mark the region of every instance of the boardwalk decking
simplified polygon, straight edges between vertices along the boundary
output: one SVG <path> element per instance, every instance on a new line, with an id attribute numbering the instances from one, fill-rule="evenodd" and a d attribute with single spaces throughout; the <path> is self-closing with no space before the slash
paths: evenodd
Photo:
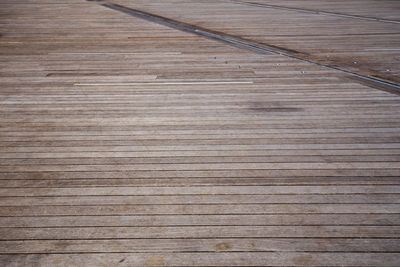
<path id="1" fill-rule="evenodd" d="M 300 1 L 279 1 L 281 6 L 296 9 L 316 9 L 339 14 L 380 18 L 381 20 L 363 20 L 240 4 L 235 1 L 108 1 L 108 7 L 102 1 L 0 0 L 0 266 L 400 266 L 400 142 L 399 47 L 400 24 L 382 20 L 397 21 L 395 1 L 383 1 L 377 15 L 370 11 L 371 1 L 362 8 L 361 1 L 336 1 L 337 5 L 303 6 Z M 111 8 L 110 4 L 159 16 L 157 21 Z M 192 32 L 169 27 L 161 19 L 169 19 L 183 27 L 191 27 Z M 204 38 L 211 33 L 236 42 L 236 46 L 226 41 Z M 276 1 L 250 1 L 272 6 Z"/>
<path id="2" fill-rule="evenodd" d="M 264 0 L 254 1 L 250 0 L 218 1 L 198 1 L 194 0 L 178 1 L 115 0 L 114 2 L 129 7 L 153 13 L 229 34 L 269 45 L 269 49 L 311 61 L 391 82 L 400 83 L 399 51 L 400 43 L 400 8 L 398 1 L 350 1 L 346 0 L 328 1 L 313 0 L 301 1 L 268 1 Z"/>

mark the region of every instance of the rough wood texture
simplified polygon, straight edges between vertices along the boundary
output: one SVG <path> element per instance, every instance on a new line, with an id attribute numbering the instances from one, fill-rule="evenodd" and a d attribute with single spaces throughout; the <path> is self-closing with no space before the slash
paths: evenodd
<path id="1" fill-rule="evenodd" d="M 396 266 L 400 266 L 400 96 L 391 93 L 388 86 L 363 81 L 342 73 L 282 56 L 256 53 L 134 17 L 106 7 L 95 1 L 0 0 L 0 266 Z M 399 49 L 398 24 L 311 14 L 237 4 L 232 1 L 138 1 L 118 0 L 117 3 L 192 24 L 263 41 L 295 50 L 324 54 L 332 48 L 345 59 L 359 56 L 351 47 L 353 42 L 363 47 Z M 371 1 L 321 1 L 314 8 L 336 13 L 371 16 Z M 397 52 L 377 52 L 372 58 L 362 55 L 370 68 L 391 68 L 390 81 L 398 80 Z M 393 20 L 398 19 L 389 6 L 397 6 L 394 1 L 380 1 L 382 7 L 375 17 Z M 311 9 L 307 1 L 280 1 L 284 7 Z M 274 1 L 252 1 L 269 5 Z M 364 72 L 363 67 L 351 68 L 356 71 Z M 362 8 L 360 2 L 370 3 Z"/>
<path id="2" fill-rule="evenodd" d="M 316 0 L 306 1 L 230 0 L 223 1 L 207 0 L 168 1 L 162 0 L 151 1 L 141 0 L 114 0 L 114 2 L 133 8 L 153 13 L 188 23 L 266 44 L 288 55 L 372 77 L 400 84 L 400 61 L 399 57 L 400 49 L 400 1 L 346 0 L 324 1 Z"/>

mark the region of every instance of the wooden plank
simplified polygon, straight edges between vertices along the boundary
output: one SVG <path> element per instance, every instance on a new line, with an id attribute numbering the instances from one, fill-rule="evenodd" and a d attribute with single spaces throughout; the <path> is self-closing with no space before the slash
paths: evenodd
<path id="1" fill-rule="evenodd" d="M 128 205 L 134 203 L 135 205 L 188 204 L 277 204 L 371 204 L 400 204 L 399 194 L 368 193 L 370 194 L 332 194 L 328 195 L 324 194 L 259 194 L 239 194 L 229 195 L 217 194 L 201 195 L 197 194 L 193 195 L 170 195 L 166 196 L 154 195 L 147 196 L 117 195 L 98 195 L 80 196 L 78 199 L 75 195 L 70 196 L 62 195 L 40 197 L 28 196 L 10 197 L 2 196 L 1 206 L 24 206 L 67 205 L 75 206 L 84 205 Z M 188 182 L 182 181 L 186 184 Z"/>
<path id="2" fill-rule="evenodd" d="M 347 213 L 369 213 L 373 214 L 382 213 L 400 213 L 400 204 L 309 204 L 305 205 L 301 204 L 219 204 L 207 204 L 199 205 L 191 204 L 187 205 L 183 204 L 159 205 L 155 206 L 149 205 L 140 205 L 136 204 L 130 205 L 101 205 L 73 206 L 69 205 L 49 206 L 3 206 L 0 212 L 0 216 L 41 216 L 45 215 L 52 216 L 70 216 L 75 214 L 79 214 L 87 216 L 94 215 L 129 215 L 188 214 L 303 214 L 336 213 L 340 214 Z"/>
<path id="3" fill-rule="evenodd" d="M 42 264 L 49 266 L 53 266 L 60 262 L 72 266 L 97 266 L 102 264 L 109 265 L 132 266 L 160 266 L 164 265 L 179 266 L 198 266 L 199 261 L 204 266 L 224 266 L 228 265 L 237 266 L 322 266 L 326 265 L 333 266 L 376 266 L 385 261 L 385 266 L 391 266 L 396 267 L 399 263 L 399 253 L 303 253 L 299 252 L 287 253 L 283 252 L 233 253 L 216 253 L 211 253 L 115 253 L 111 254 L 107 253 L 85 254 L 51 254 L 29 255 L 8 255 L 0 256 L 0 261 L 4 262 L 10 266 L 17 266 L 20 264 L 27 264 L 33 266 L 39 266 Z"/>
<path id="4" fill-rule="evenodd" d="M 278 55 L 264 54 L 229 45 L 130 16 L 102 6 L 102 2 L 74 0 L 63 3 L 50 0 L 28 0 L 21 2 L 2 0 L 0 4 L 0 24 L 6 25 L 0 35 L 0 265 L 9 266 L 366 266 L 400 266 L 400 186 L 400 98 L 385 85 L 358 79 L 337 71 Z M 279 4 L 296 10 L 269 9 L 226 1 L 136 1 L 114 0 L 118 3 L 217 31 L 222 35 L 243 38 L 247 42 L 265 43 L 271 49 L 303 56 L 307 59 L 395 83 L 400 73 L 396 63 L 398 24 L 354 18 L 375 16 L 379 19 L 396 20 L 395 3 L 386 0 L 372 13 L 373 1 L 329 1 L 283 1 Z M 297 9 L 314 8 L 334 15 L 309 14 Z M 272 1 L 253 1 L 268 4 Z"/>
<path id="5" fill-rule="evenodd" d="M 400 230 L 400 226 L 295 226 L 251 226 L 195 226 L 147 227 L 81 227 L 33 228 L 0 228 L 0 236 L 8 236 L 2 240 L 51 239 L 109 239 L 113 238 L 122 239 L 126 238 L 131 239 L 137 238 L 144 239 L 171 238 L 272 238 L 371 238 L 399 238 Z"/>
<path id="6" fill-rule="evenodd" d="M 353 185 L 332 186 L 328 185 L 320 186 L 313 186 L 304 185 L 300 186 L 203 186 L 179 187 L 167 186 L 163 187 L 159 186 L 145 187 L 83 187 L 77 188 L 73 187 L 59 188 L 0 188 L 0 194 L 3 196 L 18 196 L 22 197 L 35 196 L 66 196 L 107 195 L 117 195 L 121 196 L 126 195 L 212 195 L 216 194 L 225 195 L 239 195 L 243 194 L 254 195 L 269 195 L 292 194 L 296 195 L 309 194 L 387 194 L 394 194 L 399 193 L 399 186 L 387 185 Z"/>
<path id="7" fill-rule="evenodd" d="M 279 226 L 279 225 L 296 227 L 299 226 L 333 226 L 337 225 L 348 226 L 377 226 L 381 225 L 392 226 L 398 226 L 400 221 L 400 216 L 396 214 L 381 213 L 371 214 L 314 214 L 256 214 L 234 215 L 221 214 L 205 215 L 207 214 L 197 215 L 193 214 L 187 215 L 178 214 L 170 215 L 134 215 L 92 216 L 77 215 L 60 217 L 46 215 L 40 216 L 0 217 L 0 228 L 11 228 L 10 226 L 18 228 L 28 227 L 32 225 L 38 228 L 77 227 L 141 227 L 158 226 L 163 227 L 178 226 L 236 226 L 239 224 L 243 226 Z"/>
<path id="8" fill-rule="evenodd" d="M 154 253 L 186 253 L 195 250 L 199 252 L 252 252 L 256 247 L 258 252 L 280 251 L 285 252 L 343 252 L 341 247 L 346 246 L 348 252 L 398 252 L 398 239 L 364 239 L 362 246 L 358 240 L 352 239 L 309 239 L 305 240 L 297 239 L 278 239 L 274 238 L 266 239 L 261 238 L 253 239 L 214 239 L 159 239 L 155 242 L 151 240 L 142 239 L 118 240 L 85 240 L 84 242 L 76 240 L 35 240 L 13 241 L 5 241 L 0 243 L 0 249 L 6 253 L 40 253 L 44 250 L 53 253 L 141 253 L 149 252 Z"/>

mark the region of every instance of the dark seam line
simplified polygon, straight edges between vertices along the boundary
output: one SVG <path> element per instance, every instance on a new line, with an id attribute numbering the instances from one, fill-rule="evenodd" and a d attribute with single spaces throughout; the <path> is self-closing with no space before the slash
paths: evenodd
<path id="1" fill-rule="evenodd" d="M 3 167 L 16 167 L 47 166 L 88 166 L 86 165 L 95 166 L 101 166 L 105 165 L 118 166 L 123 166 L 127 165 L 131 166 L 143 164 L 167 165 L 174 164 L 190 165 L 193 164 L 244 164 L 248 163 L 267 164 L 292 163 L 290 164 L 303 163 L 319 163 L 324 164 L 327 162 L 324 160 L 319 160 L 311 161 L 313 160 L 305 161 L 306 160 L 298 161 L 283 160 L 279 161 L 242 161 L 203 161 L 199 163 L 195 161 L 189 162 L 155 162 L 119 163 L 108 164 L 103 162 L 90 162 L 92 158 L 87 158 L 89 159 L 88 163 L 56 163 L 34 163 L 14 164 L 0 164 L 0 168 Z M 350 161 L 353 163 L 397 163 L 400 161 L 397 159 L 388 159 L 390 160 L 370 161 L 364 160 Z M 346 163 L 349 161 L 332 161 L 331 163 L 337 164 Z M 303 158 L 308 156 L 300 156 Z M 8 159 L 1 159 L 4 161 Z M 49 160 L 49 158 L 46 159 Z"/>
<path id="2" fill-rule="evenodd" d="M 1 199 L 6 198 L 66 198 L 70 198 L 75 197 L 79 198 L 83 197 L 87 198 L 108 197 L 157 197 L 170 196 L 175 197 L 198 196 L 215 196 L 215 194 L 166 194 L 162 195 L 160 194 L 138 195 L 127 194 L 125 195 L 27 195 L 22 195 L 0 196 Z M 356 195 L 360 196 L 362 195 L 366 195 L 370 196 L 371 194 L 379 196 L 393 195 L 397 195 L 399 193 L 334 193 L 316 194 L 318 193 L 310 194 L 288 194 L 283 194 L 217 194 L 220 196 L 249 196 L 247 195 L 256 196 L 305 196 L 313 195 L 316 196 L 339 196 Z M 1 217 L 8 217 L 6 216 L 0 216 Z"/>
<path id="3" fill-rule="evenodd" d="M 258 3 L 250 2 L 230 1 L 235 4 L 253 6 L 265 8 L 277 9 L 282 10 L 299 12 L 303 13 L 320 15 L 327 16 L 332 16 L 346 18 L 358 19 L 362 20 L 375 21 L 381 22 L 388 23 L 400 24 L 400 21 L 390 20 L 371 17 L 362 16 L 346 14 L 342 14 L 333 12 L 325 11 L 321 11 L 309 9 L 303 9 L 299 8 L 287 7 L 275 5 L 264 4 Z"/>
<path id="4" fill-rule="evenodd" d="M 231 202 L 233 203 L 225 202 L 218 203 L 195 203 L 191 204 L 183 203 L 160 203 L 156 205 L 161 206 L 229 206 L 233 205 L 238 206 L 248 206 L 253 205 L 268 206 L 266 205 L 273 206 L 289 205 L 294 206 L 303 206 L 304 203 L 306 203 L 311 206 L 312 205 L 326 205 L 335 206 L 339 205 L 343 206 L 364 205 L 372 205 L 399 206 L 398 203 L 370 203 L 366 202 L 358 203 L 332 203 L 314 202 L 295 203 L 291 202 L 269 203 L 265 202 L 265 203 L 260 202 L 256 203 L 243 203 Z M 80 204 L 76 205 L 72 204 L 52 204 L 49 206 L 57 207 L 90 207 L 121 206 L 131 206 L 135 207 L 142 206 L 155 206 L 151 203 L 134 203 L 136 204 L 125 203 L 117 204 L 113 203 L 105 204 Z M 23 204 L 25 205 L 2 205 L 3 208 L 25 207 L 29 207 L 33 206 L 37 207 L 48 206 L 50 204 L 39 204 L 29 205 Z"/>
<path id="5" fill-rule="evenodd" d="M 211 184 L 211 186 L 229 186 L 233 187 L 250 186 L 311 186 L 325 186 L 327 185 L 334 186 L 385 186 L 393 185 L 394 186 L 398 186 L 399 184 L 391 181 L 390 183 L 350 183 L 346 184 L 340 183 L 306 183 L 298 182 L 294 183 L 288 182 L 278 182 L 260 183 L 226 184 Z M 2 187 L 2 189 L 13 189 L 42 188 L 53 188 L 51 189 L 60 188 L 65 188 L 60 186 L 52 187 L 35 186 L 23 187 L 16 186 L 14 187 Z M 1 181 L 41 181 L 53 181 L 52 179 L 42 179 L 38 180 L 32 179 L 2 179 Z M 140 178 L 101 178 L 99 179 L 93 178 L 93 180 L 144 180 Z M 132 185 L 119 186 L 101 185 L 92 185 L 91 188 L 118 187 L 132 187 Z M 209 183 L 204 182 L 201 184 L 194 184 L 190 187 L 200 187 L 209 186 Z M 146 188 L 153 187 L 157 187 L 159 186 L 147 185 L 135 185 L 135 187 Z M 68 188 L 80 188 L 86 184 L 78 185 L 69 186 Z M 79 178 L 75 179 L 71 179 L 72 181 L 81 180 L 86 180 L 90 181 L 92 178 L 88 179 L 82 178 L 84 179 Z M 64 181 L 68 182 L 70 179 L 58 179 L 54 181 Z M 186 187 L 186 185 L 177 184 L 173 187 Z M 177 180 L 185 180 L 189 178 L 177 178 Z M 258 181 L 260 179 L 265 180 L 263 179 L 269 180 L 268 178 L 257 178 Z M 215 178 L 218 179 L 234 179 L 232 178 Z M 197 178 L 200 179 L 211 179 L 209 178 Z M 170 178 L 165 178 L 165 180 L 170 180 Z M 147 178 L 153 180 L 153 178 Z M 250 179 L 255 179 L 253 178 L 247 178 Z M 274 178 L 271 179 L 274 180 Z"/>
<path id="6" fill-rule="evenodd" d="M 394 205 L 398 206 L 400 204 L 395 202 L 386 203 L 382 202 L 383 203 L 353 202 L 333 203 L 325 202 L 321 203 L 313 202 L 297 202 L 269 203 L 265 202 L 257 203 L 242 203 L 238 202 L 224 203 L 215 203 L 209 202 L 211 203 L 197 203 L 193 204 L 177 203 L 167 204 L 159 203 L 155 203 L 156 205 L 161 206 L 221 206 L 219 205 L 225 206 L 229 206 L 236 205 L 234 206 L 258 205 L 262 206 L 271 205 L 301 205 L 305 204 L 310 205 L 356 205 Z M 82 207 L 115 206 L 154 206 L 154 204 L 152 203 L 130 204 L 128 203 L 112 203 L 108 204 L 79 204 L 75 205 L 71 204 L 34 204 L 30 205 L 26 204 L 20 205 L 6 205 L 1 207 L 5 208 L 32 207 L 49 207 L 47 206 L 55 207 Z"/>
<path id="7" fill-rule="evenodd" d="M 117 252 L 98 249 L 92 251 L 83 251 L 65 250 L 67 251 L 52 250 L 49 252 L 0 252 L 0 255 L 42 255 L 76 255 L 99 254 L 154 254 L 154 251 L 129 251 L 129 249 L 124 251 L 119 251 Z M 267 250 L 229 250 L 217 251 L 209 249 L 204 250 L 200 251 L 196 250 L 181 250 L 177 249 L 175 250 L 167 251 L 160 249 L 155 251 L 157 252 L 165 254 L 189 254 L 193 253 L 200 254 L 216 254 L 223 253 L 227 254 L 242 253 L 274 253 L 279 254 L 276 250 L 271 249 Z M 285 250 L 285 253 L 312 253 L 316 254 L 320 253 L 329 254 L 341 253 L 348 254 L 393 254 L 400 253 L 400 250 L 387 251 L 371 250 L 365 250 L 361 251 L 357 250 L 348 250 L 344 251 L 338 250 L 327 251 L 321 250 Z M 195 266 L 201 266 L 200 264 Z M 339 266 L 345 266 L 344 264 Z M 172 265 L 175 266 L 180 266 L 178 265 Z"/>
<path id="8" fill-rule="evenodd" d="M 185 214 L 175 214 L 171 213 L 161 214 L 150 214 L 152 215 L 142 213 L 144 214 L 104 214 L 100 215 L 96 214 L 92 215 L 93 214 L 74 215 L 68 214 L 41 215 L 25 215 L 21 216 L 17 215 L 9 216 L 0 216 L 0 219 L 4 219 L 21 218 L 40 218 L 47 217 L 45 218 L 72 217 L 125 217 L 129 217 L 138 216 L 142 217 L 146 216 L 150 217 L 173 216 L 191 215 L 192 216 L 221 216 L 220 213 L 208 214 L 210 213 Z M 290 213 L 292 214 L 284 213 L 258 213 L 258 215 L 272 216 L 293 215 L 302 215 L 306 216 L 327 215 L 324 213 L 309 213 L 305 212 L 303 213 Z M 231 216 L 253 216 L 255 213 L 226 213 L 221 215 Z M 368 213 L 366 214 L 379 215 L 398 215 L 398 213 Z M 344 213 L 344 215 L 361 215 L 366 213 Z M 329 213 L 329 215 L 342 215 L 342 213 Z M 193 225 L 189 227 L 203 227 L 205 226 L 199 225 Z M 284 227 L 292 225 L 280 225 Z M 109 226 L 112 227 L 123 227 L 121 226 Z M 359 225 L 362 226 L 368 227 L 370 226 L 364 225 Z M 36 228 L 34 227 L 23 227 L 26 228 Z M 220 225 L 215 225 L 216 228 Z M 64 228 L 71 228 L 65 226 Z M 92 227 L 98 227 L 97 225 Z M 253 226 L 251 225 L 245 225 L 248 226 Z M 43 228 L 48 228 L 47 226 Z"/>
<path id="9" fill-rule="evenodd" d="M 248 187 L 253 186 L 308 186 L 343 186 L 341 185 L 350 186 L 391 186 L 389 185 L 395 186 L 399 186 L 399 183 L 387 183 L 381 184 L 365 183 L 358 184 L 354 183 L 346 184 L 317 183 L 313 184 L 293 183 L 286 182 L 288 183 L 268 183 L 254 184 L 256 183 L 240 184 L 236 185 L 232 184 L 218 185 L 211 185 L 212 186 L 224 186 L 239 187 L 244 186 Z M 30 189 L 34 188 L 47 189 L 59 189 L 64 187 L 2 187 L 2 189 L 26 189 L 30 188 Z M 204 182 L 203 184 L 199 184 L 191 185 L 191 187 L 198 187 L 211 186 L 209 184 Z M 116 186 L 102 185 L 95 185 L 90 188 L 97 188 L 114 187 Z M 139 186 L 141 185 L 135 187 L 145 188 L 154 187 L 154 186 L 147 185 Z M 72 187 L 67 188 L 80 188 L 86 185 L 77 185 Z M 128 179 L 115 179 L 111 178 L 110 180 L 130 180 Z M 177 184 L 176 187 L 187 187 L 180 184 Z M 342 204 L 356 204 L 358 203 L 349 203 L 343 202 Z M 117 186 L 120 187 L 133 187 L 129 185 L 124 186 Z M 385 193 L 388 194 L 400 194 L 398 193 Z M 389 204 L 397 204 L 397 202 L 393 202 Z M 42 179 L 46 181 L 52 180 L 48 179 Z M 367 204 L 362 202 L 361 202 L 357 204 Z M 368 203 L 371 204 L 380 204 L 378 203 Z M 106 178 L 101 180 L 107 180 Z M 80 180 L 79 178 L 75 180 Z M 372 194 L 367 194 L 370 195 Z"/>
<path id="10" fill-rule="evenodd" d="M 267 180 L 281 179 L 285 180 L 289 179 L 293 180 L 298 179 L 307 179 L 316 177 L 320 180 L 328 182 L 330 182 L 322 179 L 336 179 L 340 180 L 344 179 L 349 182 L 352 182 L 348 179 L 362 179 L 361 183 L 362 182 L 373 181 L 378 182 L 383 180 L 381 179 L 394 179 L 398 182 L 398 176 L 387 176 L 383 175 L 375 176 L 330 176 L 325 175 L 315 176 L 287 176 L 283 177 L 269 176 L 254 176 L 248 175 L 245 179 L 269 179 Z M 200 176 L 184 177 L 165 177 L 161 176 L 149 177 L 144 176 L 140 177 L 102 177 L 98 178 L 88 176 L 90 177 L 82 177 L 72 178 L 68 177 L 54 178 L 43 178 L 38 180 L 53 180 L 53 181 L 64 180 L 68 181 L 71 180 L 92 180 L 90 179 L 102 180 L 119 179 L 132 180 L 151 179 L 149 180 L 159 179 L 163 179 L 168 180 L 172 179 L 176 180 L 185 179 L 236 179 L 239 177 L 231 176 L 224 177 L 212 176 L 208 176 L 204 177 Z M 37 181 L 38 179 L 32 178 L 1 178 L 0 181 L 14 180 L 17 181 L 33 180 Z M 16 174 L 16 172 L 11 172 L 11 174 Z M 374 180 L 377 179 L 377 181 Z"/>
<path id="11" fill-rule="evenodd" d="M 166 194 L 162 195 L 160 194 L 138 195 L 129 194 L 123 195 L 103 195 L 98 195 L 35 195 L 30 195 L 26 196 L 22 195 L 0 196 L 1 199 L 8 198 L 70 198 L 74 197 L 83 198 L 81 197 L 87 198 L 91 198 L 108 197 L 106 198 L 115 197 L 159 197 L 170 196 L 174 197 L 201 196 L 213 196 L 216 194 Z M 227 196 L 249 196 L 247 195 L 256 196 L 271 196 L 269 197 L 278 196 L 311 196 L 309 195 L 316 196 L 343 196 L 354 195 L 361 196 L 366 195 L 370 196 L 370 193 L 334 193 L 316 194 L 318 193 L 310 194 L 290 194 L 284 193 L 286 194 L 217 194 L 222 197 Z M 371 193 L 377 196 L 398 195 L 398 193 Z M 398 204 L 397 202 L 392 204 Z M 5 216 L 0 216 L 1 217 Z"/>
<path id="12" fill-rule="evenodd" d="M 174 28 L 186 32 L 193 33 L 197 35 L 205 37 L 222 41 L 228 43 L 232 44 L 239 47 L 245 47 L 249 49 L 258 51 L 262 53 L 266 53 L 270 54 L 279 55 L 279 53 L 274 51 L 262 48 L 239 40 L 234 40 L 238 38 L 231 36 L 224 37 L 220 35 L 222 33 L 213 33 L 211 30 L 184 23 L 174 20 L 160 16 L 145 12 L 129 8 L 116 4 L 102 4 L 102 6 L 122 12 L 148 21 L 160 24 L 166 26 Z"/>
<path id="13" fill-rule="evenodd" d="M 51 226 L 37 226 L 33 227 L 19 226 L 11 226 L 13 227 L 5 226 L 6 227 L 1 226 L 0 228 L 7 229 L 21 229 L 25 228 L 34 229 L 49 228 L 53 229 L 62 228 L 113 228 L 117 227 L 130 228 L 157 227 L 169 228 L 186 227 L 239 227 L 246 227 L 250 226 L 259 227 L 278 227 L 295 226 L 314 227 L 318 226 L 337 227 L 353 227 L 357 226 L 364 227 L 371 227 L 375 226 L 380 227 L 393 227 L 400 226 L 399 224 L 358 224 L 360 223 L 352 224 L 325 224 L 317 223 L 315 224 L 284 224 L 286 225 L 278 224 L 265 224 L 261 225 L 257 224 L 239 224 L 235 225 L 233 224 L 200 224 L 196 225 L 190 224 L 181 224 L 161 225 L 163 224 L 155 225 L 85 225 Z"/>
<path id="14" fill-rule="evenodd" d="M 161 16 L 115 4 L 106 3 L 101 5 L 108 8 L 122 12 L 135 17 L 166 26 L 201 36 L 233 45 L 236 47 L 264 54 L 280 55 L 298 61 L 315 65 L 323 68 L 340 72 L 365 80 L 388 86 L 396 89 L 394 90 L 386 90 L 375 88 L 379 90 L 388 92 L 399 95 L 400 93 L 400 86 L 394 83 L 388 82 L 358 74 L 353 72 L 334 67 L 328 66 L 305 59 L 290 55 L 284 52 L 285 49 L 281 49 L 265 44 L 258 43 L 253 41 L 222 33 L 213 31 L 212 30 L 181 22 Z M 259 46 L 265 46 L 271 49 L 264 48 Z M 289 49 L 287 52 L 291 52 Z"/>
<path id="15" fill-rule="evenodd" d="M 126 217 L 141 216 L 139 217 L 149 216 L 144 213 L 134 214 L 125 214 L 119 213 L 121 214 L 101 214 L 103 215 L 95 214 L 72 215 L 70 214 L 61 214 L 47 215 L 45 216 L 41 214 L 28 215 L 18 216 L 20 215 L 0 216 L 1 220 L 2 219 L 22 218 L 37 218 L 48 217 L 46 218 L 54 217 L 52 218 L 59 217 L 112 217 Z M 268 216 L 297 215 L 301 215 L 308 216 L 312 215 L 315 216 L 320 215 L 325 213 L 314 213 L 304 212 L 302 213 L 295 213 L 291 214 L 283 213 L 257 213 L 260 215 Z M 187 214 L 180 214 L 166 213 L 164 214 L 151 214 L 154 216 L 152 217 L 172 216 L 190 215 L 209 216 L 214 216 L 221 215 L 221 213 L 217 213 L 211 214 L 207 213 Z M 222 215 L 231 216 L 253 216 L 254 213 L 226 213 L 222 214 Z M 367 213 L 374 215 L 399 215 L 394 213 Z M 350 213 L 350 212 L 346 215 L 359 215 L 365 213 Z M 186 227 L 202 227 L 202 225 L 189 225 Z M 341 215 L 341 213 L 329 213 L 332 215 Z M 369 227 L 371 226 L 365 225 L 358 225 L 361 226 Z M 64 226 L 61 228 L 69 228 L 71 227 Z M 23 227 L 26 228 L 37 228 L 35 227 Z M 140 227 L 150 227 L 148 226 L 137 226 Z M 394 225 L 389 225 L 386 227 L 391 227 Z M 290 225 L 280 225 L 283 226 L 292 226 Z M 109 226 L 112 227 L 121 227 L 119 226 Z M 213 225 L 217 227 L 221 225 Z M 244 225 L 247 226 L 254 226 L 252 225 Z M 98 227 L 97 225 L 92 227 Z M 125 227 L 131 227 L 130 225 Z M 157 225 L 153 227 L 158 227 Z M 48 228 L 47 226 L 43 228 Z"/>
<path id="16" fill-rule="evenodd" d="M 246 176 L 246 179 L 263 180 L 273 180 L 277 179 L 281 180 L 287 180 L 308 179 L 317 177 L 319 179 L 315 181 L 322 184 L 321 185 L 329 184 L 334 184 L 334 183 L 338 185 L 343 184 L 344 181 L 351 182 L 349 185 L 387 185 L 388 182 L 393 183 L 400 181 L 397 176 L 385 176 L 381 175 L 372 177 L 364 176 L 347 176 L 343 177 L 327 176 L 306 176 L 280 177 Z M 56 181 L 93 180 L 161 180 L 172 180 L 213 179 L 214 182 L 217 179 L 224 180 L 231 179 L 235 179 L 239 178 L 230 176 L 226 177 L 194 177 L 172 177 L 174 178 L 166 177 L 103 177 L 99 178 L 95 177 L 85 177 L 71 178 L 67 177 L 61 178 L 42 178 L 38 179 L 32 178 L 1 178 L 0 181 L 41 181 L 45 180 Z M 303 184 L 305 182 L 296 181 L 296 185 L 315 185 L 316 183 Z M 386 184 L 381 184 L 382 180 Z M 285 184 L 289 182 L 287 182 L 281 182 Z M 326 179 L 332 179 L 330 180 L 324 180 Z M 338 181 L 332 180 L 337 179 Z M 390 181 L 393 179 L 395 181 Z"/>
<path id="17" fill-rule="evenodd" d="M 135 239 L 144 240 L 156 240 L 160 239 L 165 240 L 171 239 L 176 240 L 186 239 L 187 240 L 194 239 L 198 240 L 199 239 L 213 240 L 218 239 L 334 239 L 367 240 L 371 239 L 374 240 L 380 239 L 391 240 L 398 240 L 398 237 L 392 237 L 382 236 L 378 237 L 368 236 L 353 236 L 349 237 L 339 236 L 317 236 L 313 237 L 299 236 L 263 236 L 233 236 L 229 237 L 225 236 L 205 237 L 197 237 L 193 236 L 185 237 L 186 236 L 178 237 L 132 237 L 110 238 L 97 238 L 95 237 L 91 239 L 85 238 L 57 238 L 57 236 L 53 238 L 28 238 L 6 239 L 0 239 L 0 241 L 29 241 L 44 240 L 48 241 L 75 240 L 137 240 Z"/>
<path id="18" fill-rule="evenodd" d="M 256 214 L 252 213 L 241 213 L 226 213 L 222 214 L 218 213 L 188 213 L 184 214 L 180 213 L 156 213 L 148 214 L 150 213 L 138 214 L 123 214 L 125 213 L 117 214 L 83 214 L 79 215 L 67 214 L 60 214 L 42 215 L 38 214 L 30 215 L 19 215 L 5 216 L 1 215 L 0 218 L 23 218 L 30 217 L 28 218 L 38 217 L 47 217 L 45 218 L 54 217 L 139 217 L 148 216 L 146 217 L 167 216 L 228 216 L 232 216 L 245 215 L 249 216 L 262 215 L 268 216 L 281 215 L 305 215 L 309 216 L 314 215 L 343 215 L 347 216 L 362 215 L 372 215 L 370 214 L 379 215 L 384 215 L 388 216 L 393 215 L 400 215 L 400 213 L 378 213 L 380 212 L 372 213 L 368 212 L 368 213 L 363 212 L 357 213 L 339 213 L 341 212 L 333 213 L 324 213 L 320 212 L 318 213 L 300 212 L 286 213 L 282 212 L 268 213 L 260 213 L 262 212 Z M 25 228 L 31 228 L 30 226 Z"/>
<path id="19" fill-rule="evenodd" d="M 1 131 L 0 132 L 7 133 L 45 133 L 60 132 L 64 133 L 73 132 L 88 132 L 81 130 L 75 130 L 53 131 Z M 302 130 L 319 129 L 328 129 L 332 130 L 341 129 L 373 129 L 378 128 L 399 129 L 399 127 L 364 127 L 359 128 L 347 127 L 340 127 L 336 128 L 305 128 Z M 201 134 L 197 133 L 196 135 L 212 135 L 214 131 L 218 131 L 218 129 L 212 129 L 208 130 L 204 130 L 211 133 L 207 133 Z M 280 132 L 264 132 L 254 132 L 250 134 L 280 134 Z M 143 136 L 148 135 L 145 133 L 143 134 L 138 134 L 116 135 L 117 136 Z M 132 130 L 115 130 L 115 132 L 128 132 L 132 133 Z M 240 130 L 260 130 L 260 128 L 246 128 Z M 355 131 L 353 132 L 347 132 L 350 133 L 372 133 L 368 131 L 364 132 Z M 42 135 L 45 136 L 69 136 L 66 134 L 64 135 Z M 175 135 L 191 135 L 193 134 L 187 133 L 181 133 Z M 298 128 L 284 128 L 287 130 L 298 130 Z M 341 131 L 336 132 L 328 132 L 331 134 L 344 133 Z M 305 132 L 299 134 L 315 134 L 312 132 Z M 174 135 L 174 133 L 170 133 L 164 134 L 161 133 L 160 135 Z M 190 130 L 175 130 L 177 131 L 181 131 L 185 132 Z M 88 135 L 83 134 L 78 136 L 92 136 Z M 145 132 L 150 130 L 141 130 L 141 132 Z M 108 136 L 106 135 L 94 135 L 97 136 Z M 275 130 L 277 129 L 270 128 L 269 130 Z M 229 134 L 229 128 L 228 131 L 225 135 Z M 320 132 L 316 134 L 325 134 Z M 15 137 L 13 134 L 11 137 Z M 393 133 L 392 131 L 388 133 Z M 5 137 L 10 137 L 9 135 Z M 96 131 L 97 130 L 91 130 Z M 107 130 L 112 131 L 113 130 Z M 172 131 L 174 130 L 169 130 Z M 393 132 L 396 133 L 398 132 Z M 20 135 L 23 136 L 25 135 Z M 32 136 L 27 136 L 30 137 Z"/>

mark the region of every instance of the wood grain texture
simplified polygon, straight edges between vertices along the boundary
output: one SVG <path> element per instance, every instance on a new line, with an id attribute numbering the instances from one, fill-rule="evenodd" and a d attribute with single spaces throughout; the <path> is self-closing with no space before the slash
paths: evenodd
<path id="1" fill-rule="evenodd" d="M 400 10 L 400 5 L 398 1 L 351 0 L 323 1 L 314 0 L 310 1 L 286 0 L 282 1 L 266 0 L 222 0 L 218 1 L 208 0 L 198 1 L 194 0 L 184 1 L 147 1 L 115 0 L 110 2 L 115 3 L 209 29 L 266 45 L 269 49 L 295 57 L 357 73 L 363 75 L 400 84 L 399 54 L 400 50 L 400 19 L 398 15 Z"/>
<path id="2" fill-rule="evenodd" d="M 346 74 L 279 55 L 261 54 L 151 22 L 102 6 L 103 1 L 0 0 L 0 266 L 400 266 L 400 96 L 389 92 L 386 86 L 360 80 Z M 396 83 L 399 73 L 397 56 L 399 27 L 396 1 L 382 1 L 375 11 L 373 1 L 246 1 L 266 5 L 281 5 L 273 8 L 249 5 L 239 1 L 164 1 L 117 0 L 108 2 L 127 6 L 195 25 L 301 53 L 314 60 L 330 56 L 325 62 L 362 74 L 374 75 Z M 311 9 L 330 13 L 316 15 Z"/>

